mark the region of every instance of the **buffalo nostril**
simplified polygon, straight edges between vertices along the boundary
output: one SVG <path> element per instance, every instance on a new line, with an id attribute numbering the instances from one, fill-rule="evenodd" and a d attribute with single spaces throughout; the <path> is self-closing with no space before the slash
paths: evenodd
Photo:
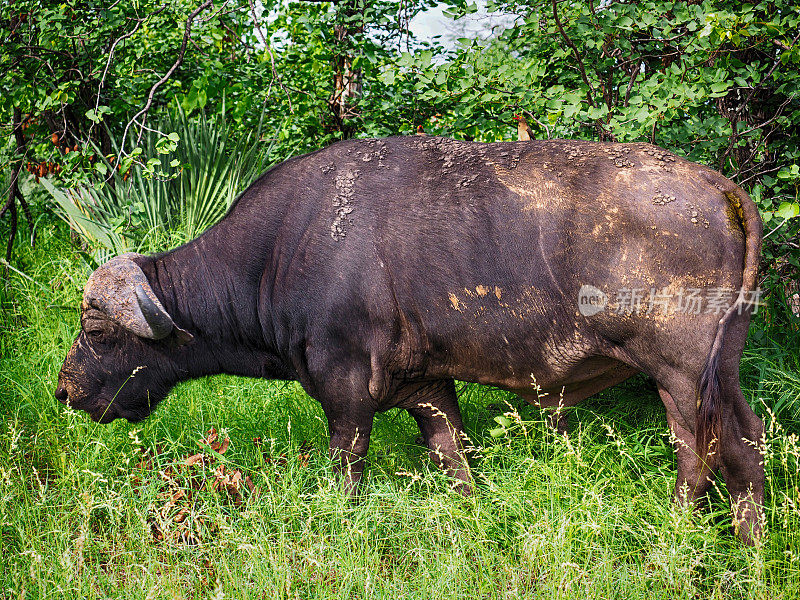
<path id="1" fill-rule="evenodd" d="M 64 386 L 59 386 L 55 391 L 54 395 L 57 400 L 63 403 L 66 403 L 68 399 L 68 393 Z"/>

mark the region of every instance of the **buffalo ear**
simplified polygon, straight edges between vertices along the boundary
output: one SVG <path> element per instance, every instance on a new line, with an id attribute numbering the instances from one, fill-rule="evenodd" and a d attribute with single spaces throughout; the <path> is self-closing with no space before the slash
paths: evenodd
<path id="1" fill-rule="evenodd" d="M 176 325 L 175 324 L 174 329 L 175 337 L 178 343 L 178 345 L 183 346 L 191 342 L 195 338 L 192 334 Z"/>

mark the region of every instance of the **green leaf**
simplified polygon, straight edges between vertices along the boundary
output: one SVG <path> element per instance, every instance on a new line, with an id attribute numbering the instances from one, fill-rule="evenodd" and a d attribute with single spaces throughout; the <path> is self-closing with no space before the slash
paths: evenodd
<path id="1" fill-rule="evenodd" d="M 500 415 L 502 416 L 498 416 L 494 417 L 494 421 L 504 427 L 509 427 L 512 423 L 512 422 L 508 417 L 504 416 Z"/>
<path id="2" fill-rule="evenodd" d="M 776 216 L 780 217 L 786 220 L 791 219 L 797 217 L 800 212 L 800 205 L 796 202 L 782 202 L 777 211 L 775 211 Z"/>
<path id="3" fill-rule="evenodd" d="M 85 116 L 92 122 L 97 124 L 103 120 L 103 115 L 111 111 L 108 106 L 98 106 L 97 110 L 93 109 L 86 110 Z"/>
<path id="4" fill-rule="evenodd" d="M 728 91 L 729 86 L 729 82 L 725 81 L 716 81 L 712 82 L 710 87 L 712 92 L 717 95 L 723 94 Z"/>
<path id="5" fill-rule="evenodd" d="M 387 86 L 391 86 L 395 83 L 397 76 L 397 71 L 392 68 L 388 68 L 379 76 L 380 80 Z"/>
<path id="6" fill-rule="evenodd" d="M 630 28 L 634 21 L 628 16 L 623 16 L 618 19 L 616 23 L 617 27 L 624 29 Z"/>

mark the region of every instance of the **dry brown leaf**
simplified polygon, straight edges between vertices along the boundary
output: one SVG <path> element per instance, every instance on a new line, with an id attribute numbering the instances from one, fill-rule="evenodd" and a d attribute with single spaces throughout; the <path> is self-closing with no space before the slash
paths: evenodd
<path id="1" fill-rule="evenodd" d="M 202 444 L 211 445 L 217 440 L 218 436 L 216 429 L 212 427 L 207 433 L 205 438 L 201 439 L 200 442 Z"/>
<path id="2" fill-rule="evenodd" d="M 188 457 L 184 461 L 185 466 L 191 466 L 198 463 L 202 463 L 204 458 L 202 453 L 198 453 Z"/>
<path id="3" fill-rule="evenodd" d="M 221 439 L 216 429 L 212 427 L 207 433 L 204 439 L 199 440 L 199 443 L 207 445 L 213 450 L 221 454 L 227 450 L 230 444 L 229 436 Z"/>
<path id="4" fill-rule="evenodd" d="M 194 545 L 199 543 L 201 530 L 204 522 L 201 513 L 196 514 L 192 512 L 193 494 L 204 487 L 226 494 L 233 503 L 238 506 L 243 502 L 241 491 L 244 486 L 251 492 L 257 491 L 253 481 L 239 469 L 230 470 L 228 466 L 219 463 L 216 455 L 202 451 L 185 457 L 183 460 L 158 471 L 163 482 L 162 489 L 157 495 L 164 503 L 150 509 L 148 518 L 154 541 L 175 544 Z M 198 440 L 201 446 L 206 445 L 216 453 L 222 454 L 228 450 L 231 442 L 229 437 L 220 435 L 216 428 L 210 428 L 203 439 Z M 152 469 L 152 456 L 148 456 L 149 452 L 145 452 L 139 466 L 146 469 Z M 185 469 L 197 465 L 210 469 Z M 254 439 L 254 444 L 260 444 L 261 440 Z"/>
<path id="5" fill-rule="evenodd" d="M 159 474 L 163 480 L 171 484 L 175 484 L 173 477 L 174 473 L 171 468 L 167 468 L 159 471 Z"/>

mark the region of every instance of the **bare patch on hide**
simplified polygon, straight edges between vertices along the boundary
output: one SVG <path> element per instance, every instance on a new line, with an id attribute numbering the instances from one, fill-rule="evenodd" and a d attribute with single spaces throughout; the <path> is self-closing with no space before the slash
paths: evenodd
<path id="1" fill-rule="evenodd" d="M 449 299 L 451 304 L 455 310 L 460 311 L 461 309 L 461 305 L 458 298 L 455 294 L 451 293 L 449 295 Z"/>
<path id="2" fill-rule="evenodd" d="M 342 241 L 346 236 L 347 225 L 352 224 L 352 220 L 349 216 L 353 211 L 352 201 L 354 193 L 354 185 L 359 176 L 359 172 L 350 170 L 337 174 L 335 180 L 335 186 L 337 190 L 337 194 L 333 201 L 334 213 L 334 217 L 330 227 L 330 233 L 332 238 L 337 241 Z"/>

